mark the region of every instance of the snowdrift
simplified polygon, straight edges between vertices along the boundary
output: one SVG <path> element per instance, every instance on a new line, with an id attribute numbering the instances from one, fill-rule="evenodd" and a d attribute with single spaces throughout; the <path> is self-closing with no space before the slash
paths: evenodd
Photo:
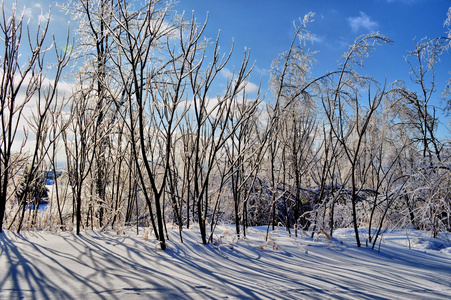
<path id="1" fill-rule="evenodd" d="M 144 238 L 144 231 L 137 235 L 133 231 L 120 233 L 91 231 L 77 236 L 71 233 L 25 232 L 20 235 L 10 232 L 0 233 L 0 299 L 226 299 L 427 299 L 440 299 L 451 298 L 451 244 L 445 234 L 437 239 L 430 239 L 426 233 L 402 230 L 386 233 L 380 245 L 380 251 L 356 247 L 351 230 L 345 229 L 337 230 L 332 241 L 322 236 L 312 239 L 306 236 L 292 238 L 282 229 L 271 232 L 269 240 L 265 242 L 266 227 L 250 228 L 245 239 L 237 239 L 231 225 L 218 228 L 215 242 L 207 245 L 201 244 L 197 228 L 183 231 L 184 243 L 180 243 L 177 230 L 169 230 L 170 239 L 167 251 L 161 251 L 155 241 Z"/>

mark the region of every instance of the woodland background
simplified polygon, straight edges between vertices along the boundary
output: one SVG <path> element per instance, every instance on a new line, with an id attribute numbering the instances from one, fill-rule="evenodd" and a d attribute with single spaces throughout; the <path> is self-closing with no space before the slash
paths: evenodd
<path id="1" fill-rule="evenodd" d="M 183 242 L 183 229 L 198 225 L 203 243 L 210 243 L 217 224 L 234 224 L 238 238 L 245 237 L 248 226 L 266 225 L 268 232 L 278 226 L 285 227 L 290 235 L 323 233 L 332 236 L 335 228 L 353 228 L 357 245 L 373 247 L 387 228 L 412 228 L 429 231 L 434 237 L 443 231 L 451 231 L 450 142 L 437 134 L 439 112 L 447 118 L 450 107 L 450 78 L 436 78 L 434 69 L 451 46 L 451 7 L 444 22 L 448 35 L 418 40 L 405 61 L 411 67 L 410 82 L 378 82 L 370 76 L 360 74 L 366 58 L 381 45 L 393 42 L 380 32 L 359 36 L 332 71 L 319 76 L 312 75 L 316 55 L 305 45 L 313 38 L 307 27 L 315 14 L 307 14 L 295 24 L 296 33 L 290 47 L 272 61 L 270 91 L 259 91 L 257 97 L 249 98 L 246 92 L 253 67 L 251 53 L 245 50 L 241 66 L 236 66 L 225 81 L 222 76 L 234 49 L 223 51 L 219 34 L 216 40 L 204 39 L 203 32 L 209 21 L 199 22 L 194 15 L 181 15 L 172 1 L 70 0 L 61 4 L 77 21 L 78 26 L 61 46 L 48 32 L 49 18 L 43 20 L 36 32 L 30 31 L 23 14 L 15 9 L 7 16 L 4 6 L 0 25 L 2 46 L 1 56 L 0 217 L 0 230 L 73 230 L 78 234 L 85 229 L 111 229 L 121 232 L 126 228 L 148 226 L 162 249 L 166 248 L 167 226 L 176 226 Z M 431 104 L 431 99 L 443 97 L 442 108 Z M 359 227 L 370 228 L 364 239 L 359 238 Z M 438 81 L 448 83 L 443 91 L 436 91 Z M 64 169 L 58 165 L 57 157 L 65 157 Z M 26 127 L 25 136 L 17 135 L 20 127 Z M 23 112 L 31 108 L 33 112 L 31 118 Z M 219 84 L 223 86 L 221 93 L 214 87 Z"/>

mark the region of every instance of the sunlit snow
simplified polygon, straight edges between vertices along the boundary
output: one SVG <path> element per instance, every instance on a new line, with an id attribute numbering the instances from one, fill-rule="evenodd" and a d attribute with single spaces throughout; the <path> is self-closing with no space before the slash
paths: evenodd
<path id="1" fill-rule="evenodd" d="M 269 241 L 265 242 L 266 227 L 250 228 L 245 239 L 237 239 L 232 226 L 221 226 L 218 230 L 214 244 L 203 245 L 197 228 L 185 229 L 183 233 L 184 243 L 180 243 L 177 230 L 168 227 L 170 239 L 167 251 L 161 251 L 152 238 L 145 239 L 143 230 L 138 236 L 131 228 L 126 232 L 106 232 L 90 231 L 78 236 L 68 232 L 51 233 L 47 232 L 25 232 L 19 235 L 10 231 L 0 234 L 1 253 L 0 258 L 0 299 L 237 299 L 443 299 L 451 297 L 451 243 L 448 236 L 432 239 L 429 234 L 416 231 L 397 230 L 385 234 L 375 250 L 366 247 L 356 248 L 352 230 L 342 229 L 336 231 L 331 241 L 324 236 L 311 238 L 306 235 L 297 237 L 291 236 L 282 228 L 271 231 Z M 365 229 L 361 233 L 365 238 Z"/>

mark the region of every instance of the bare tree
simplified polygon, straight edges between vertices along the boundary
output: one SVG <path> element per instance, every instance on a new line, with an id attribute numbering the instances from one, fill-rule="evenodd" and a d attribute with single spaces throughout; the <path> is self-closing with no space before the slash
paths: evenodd
<path id="1" fill-rule="evenodd" d="M 246 228 L 248 225 L 248 202 L 254 192 L 254 186 L 264 155 L 266 147 L 266 140 L 262 139 L 259 132 L 258 122 L 256 121 L 258 105 L 260 102 L 259 97 L 252 101 L 248 100 L 245 93 L 243 93 L 241 100 L 236 100 L 228 121 L 230 124 L 229 129 L 233 131 L 229 142 L 225 144 L 225 151 L 227 159 L 228 171 L 231 181 L 231 191 L 234 204 L 234 209 L 235 225 L 237 236 L 240 237 L 240 220 L 242 221 L 243 229 L 243 236 L 246 236 Z M 240 207 L 242 212 L 240 215 Z"/>
<path id="2" fill-rule="evenodd" d="M 45 144 L 46 134 L 46 129 L 48 125 L 48 115 L 50 107 L 56 98 L 57 86 L 62 70 L 68 61 L 70 52 L 58 52 L 55 42 L 47 49 L 45 43 L 50 17 L 37 26 L 35 36 L 31 31 L 30 26 L 26 26 L 27 43 L 24 37 L 24 13 L 18 14 L 16 4 L 13 5 L 11 16 L 6 15 L 6 10 L 2 0 L 1 38 L 4 44 L 4 50 L 1 62 L 2 74 L 0 98 L 2 103 L 1 110 L 1 125 L 0 150 L 1 162 L 0 171 L 1 175 L 0 194 L 0 232 L 2 231 L 8 192 L 7 191 L 11 173 L 11 166 L 15 164 L 13 153 L 13 148 L 16 141 L 21 123 L 24 119 L 24 111 L 27 105 L 31 102 L 33 97 L 37 97 L 37 112 L 32 123 L 36 137 L 36 141 L 29 170 L 27 172 L 26 186 L 30 185 L 38 169 L 48 150 L 49 144 Z M 43 72 L 45 67 L 44 60 L 44 54 L 54 45 L 57 57 L 56 76 L 47 89 L 44 86 L 45 77 Z M 25 62 L 21 58 L 24 52 L 29 54 Z M 26 198 L 25 193 L 22 200 Z"/>
<path id="3" fill-rule="evenodd" d="M 95 104 L 91 101 L 92 85 L 83 85 L 83 80 L 80 85 L 73 93 L 71 98 L 70 117 L 70 124 L 63 133 L 63 140 L 65 148 L 67 163 L 67 170 L 69 174 L 69 184 L 72 188 L 73 202 L 72 206 L 73 210 L 72 220 L 73 222 L 75 217 L 76 231 L 76 235 L 80 233 L 82 222 L 82 207 L 85 203 L 83 193 L 85 189 L 86 180 L 90 174 L 94 159 L 95 150 L 97 143 L 95 131 L 97 127 L 95 125 Z"/>
<path id="4" fill-rule="evenodd" d="M 55 193 L 50 196 L 50 202 L 53 203 L 53 200 L 57 201 L 56 202 L 59 224 L 62 229 L 65 225 L 63 218 L 64 203 L 65 198 L 60 192 L 60 183 L 58 179 L 58 153 L 60 150 L 60 142 L 59 138 L 62 134 L 66 130 L 70 123 L 68 121 L 65 117 L 64 110 L 67 106 L 67 101 L 62 101 L 56 101 L 52 107 L 50 113 L 50 122 L 49 135 L 52 140 L 54 140 L 47 156 L 48 156 L 49 163 L 53 171 L 53 179 L 55 187 Z M 68 96 L 67 99 L 71 99 Z M 54 195 L 56 199 L 53 198 Z"/>
<path id="5" fill-rule="evenodd" d="M 312 21 L 314 14 L 310 13 L 304 16 L 300 21 L 300 26 L 294 25 L 295 29 L 295 34 L 291 42 L 289 50 L 283 53 L 273 61 L 271 73 L 271 87 L 274 93 L 275 99 L 275 103 L 270 124 L 271 139 L 270 144 L 271 170 L 271 179 L 273 188 L 272 195 L 273 228 L 275 223 L 277 185 L 275 174 L 275 160 L 278 146 L 282 146 L 282 156 L 285 157 L 285 151 L 288 146 L 291 150 L 289 154 L 295 176 L 295 220 L 296 223 L 299 218 L 299 209 L 301 178 L 301 171 L 302 165 L 306 162 L 304 158 L 310 150 L 310 146 L 306 139 L 310 140 L 312 131 L 315 126 L 308 126 L 304 128 L 310 127 L 307 131 L 301 132 L 300 123 L 313 125 L 313 122 L 308 121 L 304 123 L 307 119 L 311 117 L 315 105 L 307 90 L 314 80 L 309 79 L 311 66 L 315 62 L 313 58 L 314 53 L 311 53 L 303 49 L 307 40 L 311 38 L 311 33 L 304 28 Z M 288 212 L 287 210 L 285 224 L 288 230 L 290 226 Z M 278 134 L 288 134 L 285 140 L 280 140 L 280 145 Z M 287 164 L 284 158 L 282 164 L 283 169 L 286 170 Z M 305 110 L 305 113 L 298 120 L 298 113 Z M 295 46 L 296 39 L 300 40 L 301 45 Z M 287 184 L 287 180 L 283 179 L 283 184 Z M 301 135 L 303 140 L 296 140 Z M 282 173 L 285 179 L 286 172 Z M 295 232 L 297 236 L 297 225 Z"/>
<path id="6" fill-rule="evenodd" d="M 58 106 L 58 102 L 64 102 L 59 99 L 66 96 L 58 97 L 58 92 L 57 87 L 62 75 L 63 68 L 68 64 L 70 57 L 70 52 L 63 50 L 59 53 L 55 40 L 54 42 L 57 62 L 56 67 L 55 76 L 52 82 L 47 81 L 41 71 L 39 78 L 37 77 L 35 112 L 32 112 L 31 118 L 27 120 L 27 124 L 34 136 L 35 140 L 35 144 L 30 154 L 28 168 L 25 170 L 26 178 L 23 191 L 20 195 L 19 203 L 22 208 L 22 214 L 19 222 L 17 231 L 19 232 L 21 228 L 25 210 L 27 194 L 29 190 L 29 186 L 36 185 L 45 185 L 44 171 L 46 170 L 45 166 L 45 160 L 48 156 L 50 149 L 57 141 L 62 131 L 55 131 L 53 136 L 49 135 L 52 119 L 51 113 L 58 113 L 51 110 L 52 106 Z M 37 212 L 39 207 L 39 200 L 35 198 L 33 202 L 34 206 L 34 213 L 32 222 L 35 221 Z M 37 62 L 43 66 L 44 62 L 42 58 Z M 64 107 L 60 106 L 56 109 L 60 111 Z M 69 45 L 69 39 L 65 43 Z"/>
<path id="7" fill-rule="evenodd" d="M 397 90 L 400 94 L 400 98 L 398 102 L 398 109 L 400 118 L 406 127 L 410 129 L 413 134 L 412 139 L 413 143 L 421 143 L 422 147 L 422 157 L 427 158 L 431 161 L 434 156 L 439 162 L 441 159 L 441 147 L 440 142 L 436 136 L 437 126 L 438 128 L 437 108 L 430 103 L 436 89 L 436 83 L 434 66 L 436 62 L 439 50 L 432 44 L 430 40 L 423 40 L 415 45 L 415 50 L 411 51 L 406 59 L 410 66 L 411 70 L 411 79 L 415 86 L 419 88 L 418 92 L 412 91 L 407 88 L 401 81 Z"/>
<path id="8" fill-rule="evenodd" d="M 358 229 L 358 219 L 356 205 L 359 191 L 357 173 L 358 164 L 361 153 L 362 144 L 369 124 L 385 95 L 385 86 L 381 89 L 376 86 L 376 92 L 371 94 L 372 79 L 367 79 L 355 73 L 353 66 L 363 66 L 363 58 L 369 55 L 375 44 L 390 43 L 391 41 L 386 37 L 377 33 L 359 37 L 344 56 L 344 60 L 335 89 L 325 101 L 323 99 L 323 107 L 333 133 L 343 148 L 346 157 L 349 163 L 349 172 L 351 183 L 351 198 L 352 216 L 357 246 L 361 246 Z M 366 109 L 361 103 L 360 89 L 367 89 L 368 93 L 368 103 Z M 348 114 L 345 112 L 351 110 Z"/>
<path id="9" fill-rule="evenodd" d="M 226 65 L 230 57 L 231 52 L 226 56 L 221 58 L 219 50 L 219 35 L 214 45 L 212 62 L 207 67 L 205 71 L 198 69 L 190 75 L 190 79 L 191 89 L 194 96 L 193 104 L 194 112 L 194 123 L 192 127 L 194 138 L 194 155 L 192 163 L 193 185 L 193 195 L 197 210 L 197 216 L 203 244 L 207 243 L 207 233 L 206 228 L 207 220 L 210 204 L 209 191 L 213 170 L 217 166 L 216 161 L 223 147 L 237 130 L 240 125 L 248 119 L 254 107 L 247 107 L 243 113 L 235 119 L 231 117 L 234 111 L 236 99 L 239 93 L 243 91 L 248 80 L 252 68 L 248 68 L 249 58 L 249 53 L 246 52 L 241 65 L 237 74 L 228 79 L 226 90 L 223 95 L 217 97 L 217 99 L 210 99 L 209 94 L 213 82 L 217 76 Z"/>
<path id="10" fill-rule="evenodd" d="M 158 49 L 163 39 L 167 38 L 176 29 L 169 19 L 168 12 L 171 5 L 160 7 L 158 1 L 149 1 L 142 8 L 135 11 L 124 1 L 118 1 L 117 10 L 113 16 L 113 18 L 119 27 L 108 28 L 119 54 L 111 56 L 112 61 L 118 68 L 120 80 L 128 106 L 130 119 L 127 126 L 130 130 L 133 154 L 137 168 L 143 192 L 152 220 L 156 236 L 160 242 L 161 250 L 166 248 L 164 233 L 164 223 L 162 207 L 162 201 L 168 175 L 173 132 L 175 123 L 175 112 L 180 101 L 178 92 L 172 99 L 169 93 L 165 94 L 165 90 L 159 88 L 159 84 L 166 84 L 162 77 L 166 68 L 176 64 L 175 60 L 171 59 L 166 63 L 159 64 L 156 58 L 152 57 L 152 52 Z M 153 220 L 152 197 L 155 206 L 157 225 Z M 139 166 L 142 162 L 144 166 L 144 173 Z M 174 87 L 169 83 L 165 87 Z M 134 142 L 138 140 L 138 146 Z M 161 82 L 157 80 L 161 78 Z"/>
<path id="11" fill-rule="evenodd" d="M 78 37 L 78 41 L 75 53 L 74 61 L 82 61 L 78 74 L 82 74 L 82 78 L 83 82 L 92 81 L 95 94 L 90 95 L 95 103 L 96 130 L 94 132 L 96 135 L 95 159 L 93 168 L 95 184 L 95 193 L 96 203 L 98 207 L 97 214 L 99 225 L 102 226 L 104 221 L 104 210 L 107 206 L 106 191 L 107 173 L 111 168 L 106 157 L 108 151 L 111 146 L 110 139 L 110 133 L 115 132 L 112 128 L 114 121 L 117 116 L 114 114 L 116 106 L 113 101 L 118 95 L 113 89 L 118 86 L 114 78 L 114 64 L 111 63 L 111 57 L 116 50 L 115 46 L 112 43 L 110 28 L 117 28 L 113 15 L 118 6 L 115 1 L 103 0 L 87 1 L 89 0 L 70 0 L 63 4 L 62 8 L 71 12 L 79 25 L 76 31 Z"/>
<path id="12" fill-rule="evenodd" d="M 401 170 L 398 167 L 406 148 L 410 145 L 410 141 L 403 139 L 396 127 L 396 114 L 392 113 L 397 93 L 394 91 L 389 91 L 368 125 L 367 133 L 362 145 L 362 153 L 359 164 L 359 177 L 366 177 L 365 181 L 359 181 L 366 186 L 365 191 L 367 195 L 368 209 L 369 212 L 364 212 L 367 219 L 368 229 L 368 238 L 366 242 L 367 246 L 372 243 L 372 248 L 374 249 L 379 236 L 384 232 L 385 226 L 391 221 L 386 219 L 397 218 L 390 215 L 393 208 L 399 208 L 399 201 L 409 177 Z M 372 232 L 375 227 L 375 233 Z"/>

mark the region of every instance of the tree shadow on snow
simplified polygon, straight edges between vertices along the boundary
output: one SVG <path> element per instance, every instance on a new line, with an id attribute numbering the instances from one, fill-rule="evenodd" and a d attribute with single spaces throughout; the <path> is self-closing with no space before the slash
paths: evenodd
<path id="1" fill-rule="evenodd" d="M 184 235 L 185 243 L 168 241 L 168 250 L 160 251 L 154 242 L 146 241 L 139 237 L 117 236 L 95 232 L 84 233 L 78 236 L 67 233 L 61 235 L 34 233 L 16 234 L 12 232 L 0 234 L 1 253 L 0 258 L 0 299 L 128 299 L 207 299 L 216 298 L 259 299 L 283 299 L 306 298 L 312 299 L 339 298 L 381 299 L 402 296 L 438 298 L 450 296 L 451 271 L 448 267 L 449 259 L 424 253 L 385 246 L 382 253 L 364 248 L 358 249 L 352 246 L 329 247 L 320 244 L 300 242 L 282 245 L 279 250 L 259 249 L 257 244 L 244 240 L 232 244 L 220 245 L 203 245 L 196 241 L 196 232 L 186 231 Z"/>

